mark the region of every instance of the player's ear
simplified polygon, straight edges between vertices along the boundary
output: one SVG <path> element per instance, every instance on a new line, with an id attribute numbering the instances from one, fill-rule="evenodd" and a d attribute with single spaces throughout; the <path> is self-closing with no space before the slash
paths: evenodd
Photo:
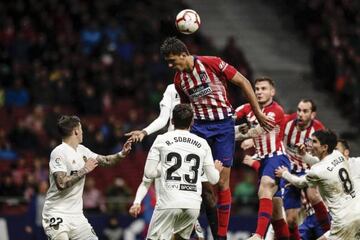
<path id="1" fill-rule="evenodd" d="M 312 120 L 315 119 L 316 115 L 316 112 L 312 112 L 311 114 L 311 118 Z"/>

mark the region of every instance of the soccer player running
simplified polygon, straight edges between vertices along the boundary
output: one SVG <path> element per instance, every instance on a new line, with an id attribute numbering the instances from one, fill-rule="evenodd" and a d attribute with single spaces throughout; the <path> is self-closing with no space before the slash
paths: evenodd
<path id="1" fill-rule="evenodd" d="M 49 166 L 50 170 L 50 186 L 47 193 L 42 214 L 42 222 L 46 235 L 51 239 L 58 240 L 81 239 L 94 240 L 98 239 L 92 227 L 83 214 L 83 200 L 82 198 L 85 180 L 85 176 L 92 171 L 98 166 L 109 166 L 115 164 L 127 156 L 131 149 L 131 140 L 125 143 L 122 151 L 116 154 L 103 156 L 95 153 L 81 144 L 83 140 L 83 135 L 82 126 L 80 120 L 77 116 L 62 116 L 58 121 L 57 126 L 63 142 L 51 151 Z"/>
<path id="2" fill-rule="evenodd" d="M 316 131 L 324 128 L 323 124 L 319 121 L 315 119 L 316 113 L 316 104 L 310 99 L 303 99 L 298 103 L 296 117 L 290 117 L 285 124 L 284 136 L 283 140 L 285 148 L 292 165 L 291 173 L 300 176 L 305 175 L 310 166 L 302 161 L 302 156 L 298 150 L 298 145 L 305 144 L 309 140 L 312 133 Z M 301 189 L 291 185 L 285 188 L 283 199 L 286 213 L 287 222 L 289 226 L 290 234 L 290 239 L 296 240 L 300 240 L 300 234 L 298 228 L 298 217 L 302 205 L 301 200 Z M 305 189 L 307 198 L 315 211 L 316 218 L 320 224 L 324 233 L 330 229 L 330 219 L 328 215 L 327 209 L 317 189 L 310 187 Z"/>
<path id="3" fill-rule="evenodd" d="M 331 130 L 318 130 L 312 134 L 312 154 L 318 158 L 320 162 L 313 164 L 306 175 L 299 177 L 289 173 L 287 168 L 283 166 L 279 167 L 275 172 L 276 176 L 285 178 L 289 182 L 295 186 L 302 188 L 309 186 L 318 186 L 321 193 L 329 209 L 332 220 L 330 230 L 319 239 L 324 240 L 338 240 L 359 239 L 360 235 L 360 204 L 359 193 L 350 170 L 349 163 L 341 153 L 335 149 L 337 142 L 337 137 Z"/>
<path id="4" fill-rule="evenodd" d="M 277 239 L 289 239 L 289 233 L 288 226 L 284 219 L 282 205 L 280 179 L 275 176 L 274 172 L 277 167 L 283 165 L 290 167 L 290 162 L 287 156 L 282 142 L 285 119 L 285 115 L 281 106 L 273 100 L 275 93 L 275 85 L 273 80 L 269 76 L 255 79 L 255 94 L 263 112 L 275 121 L 275 128 L 268 133 L 259 125 L 249 104 L 244 104 L 236 109 L 236 115 L 239 119 L 246 116 L 247 120 L 251 126 L 249 130 L 244 136 L 244 138 L 253 138 L 255 145 L 256 153 L 260 159 L 259 177 L 260 183 L 258 192 L 259 204 L 257 226 L 255 234 L 249 239 L 254 240 L 264 238 L 269 224 L 271 220 Z"/>
<path id="5" fill-rule="evenodd" d="M 210 183 L 214 184 L 218 182 L 223 168 L 221 162 L 216 160 L 214 163 L 210 147 L 205 140 L 189 132 L 194 116 L 191 106 L 187 104 L 180 104 L 175 106 L 173 113 L 173 121 L 175 130 L 158 136 L 154 142 L 149 152 L 144 169 L 144 173 L 147 178 L 156 178 L 160 177 L 160 182 L 157 189 L 158 193 L 157 203 L 150 223 L 147 238 L 149 240 L 171 239 L 174 233 L 176 239 L 189 239 L 195 223 L 199 215 L 201 200 L 202 187 L 199 175 L 203 169 Z"/>
<path id="6" fill-rule="evenodd" d="M 250 103 L 259 122 L 265 129 L 269 130 L 273 128 L 272 121 L 265 116 L 261 111 L 256 99 L 254 92 L 249 81 L 244 77 L 232 66 L 217 57 L 191 55 L 184 43 L 175 37 L 165 39 L 160 49 L 169 68 L 176 70 L 174 81 L 175 87 L 180 97 L 182 103 L 191 103 L 194 109 L 195 117 L 194 123 L 191 132 L 207 140 L 211 147 L 214 159 L 222 161 L 225 168 L 222 172 L 220 178 L 218 185 L 218 214 L 216 212 L 216 206 L 215 197 L 213 193 L 212 186 L 208 184 L 203 184 L 203 197 L 209 223 L 211 227 L 214 239 L 226 239 L 231 207 L 231 192 L 229 188 L 230 170 L 233 162 L 234 146 L 234 121 L 232 118 L 233 110 L 231 105 L 228 100 L 226 90 L 227 80 L 238 86 L 243 90 Z M 216 220 L 218 215 L 218 229 L 216 232 Z"/>

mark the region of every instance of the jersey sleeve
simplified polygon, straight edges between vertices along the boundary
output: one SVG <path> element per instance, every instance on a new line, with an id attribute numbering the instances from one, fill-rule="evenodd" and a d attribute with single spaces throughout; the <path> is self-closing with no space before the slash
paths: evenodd
<path id="1" fill-rule="evenodd" d="M 320 177 L 319 176 L 314 168 L 311 168 L 309 172 L 305 175 L 305 178 L 307 182 L 310 187 L 314 187 L 318 185 L 320 181 Z"/>
<path id="2" fill-rule="evenodd" d="M 67 172 L 67 169 L 65 161 L 65 157 L 63 153 L 59 151 L 53 151 L 50 156 L 49 167 L 50 173 L 52 174 L 56 172 Z"/>
<path id="3" fill-rule="evenodd" d="M 163 95 L 163 98 L 160 103 L 160 113 L 158 117 L 150 124 L 145 128 L 143 129 L 148 133 L 146 134 L 150 135 L 153 133 L 158 131 L 164 127 L 165 127 L 168 122 L 171 115 L 171 108 L 173 99 L 172 99 L 170 86 L 169 88 L 169 85 Z"/>
<path id="4" fill-rule="evenodd" d="M 220 177 L 220 175 L 219 171 L 215 168 L 211 150 L 210 146 L 204 140 L 205 151 L 205 155 L 203 167 L 205 173 L 208 180 L 211 184 L 215 184 L 219 181 Z"/>
<path id="5" fill-rule="evenodd" d="M 201 56 L 203 57 L 199 57 L 201 61 L 205 62 L 216 74 L 223 75 L 227 80 L 231 80 L 235 75 L 238 71 L 231 65 L 222 60 L 221 58 L 217 57 L 211 57 L 205 56 L 207 57 Z"/>
<path id="6" fill-rule="evenodd" d="M 236 119 L 240 119 L 244 117 L 249 113 L 251 109 L 250 104 L 246 103 L 248 104 L 244 104 L 235 109 L 235 111 Z"/>
<path id="7" fill-rule="evenodd" d="M 82 147 L 85 154 L 86 158 L 91 158 L 96 159 L 98 155 L 99 154 L 97 154 L 93 152 L 88 148 L 82 145 L 80 146 Z"/>
<path id="8" fill-rule="evenodd" d="M 325 129 L 325 127 L 322 122 L 317 119 L 312 120 L 315 122 L 313 122 L 315 131 Z"/>
<path id="9" fill-rule="evenodd" d="M 150 178 L 152 179 L 160 176 L 160 172 L 158 168 L 158 165 L 160 161 L 160 151 L 161 139 L 161 135 L 159 135 L 155 140 L 149 151 L 145 165 L 144 172 L 145 177 Z"/>

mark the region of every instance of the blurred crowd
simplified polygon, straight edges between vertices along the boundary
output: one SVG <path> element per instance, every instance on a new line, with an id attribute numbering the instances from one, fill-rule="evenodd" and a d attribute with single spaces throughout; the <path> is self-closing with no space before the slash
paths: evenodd
<path id="1" fill-rule="evenodd" d="M 274 5 L 280 9 L 282 16 L 287 16 L 291 18 L 293 25 L 311 47 L 311 61 L 314 77 L 314 85 L 317 90 L 322 90 L 327 91 L 335 102 L 339 104 L 339 108 L 345 116 L 350 116 L 353 124 L 357 127 L 360 120 L 360 2 L 355 0 L 299 0 L 295 1 L 277 0 Z"/>
<path id="2" fill-rule="evenodd" d="M 159 53 L 160 44 L 167 36 L 178 35 L 174 25 L 175 13 L 187 7 L 179 0 L 159 1 L 135 1 L 113 0 L 104 1 L 58 0 L 43 1 L 29 0 L 15 0 L 8 2 L 0 2 L 0 213 L 11 212 L 10 206 L 16 206 L 16 212 L 35 197 L 42 199 L 48 187 L 48 159 L 50 152 L 60 141 L 55 123 L 61 114 L 72 114 L 79 115 L 82 121 L 84 130 L 84 144 L 98 154 L 113 153 L 119 151 L 125 141 L 124 133 L 136 129 L 141 129 L 155 118 L 159 110 L 158 104 L 167 85 L 172 82 L 173 73 L 168 69 Z M 137 164 L 127 176 L 112 173 L 109 178 L 97 175 L 88 177 L 84 194 L 84 206 L 86 210 L 94 212 L 121 212 L 126 211 L 142 175 L 143 163 L 146 153 L 154 138 L 149 136 L 142 144 L 135 145 L 132 157 Z M 210 40 L 197 33 L 189 37 L 179 36 L 194 54 L 218 55 L 233 65 L 251 81 L 252 71 L 241 50 L 235 43 L 234 39 L 230 37 L 224 49 L 216 50 L 212 45 Z M 249 175 L 235 174 L 234 184 L 246 182 L 237 189 L 240 202 L 243 191 L 247 191 L 246 201 L 257 199 L 254 187 L 255 177 L 253 172 Z M 238 88 L 229 85 L 230 97 L 234 107 L 242 104 L 244 100 Z M 238 172 L 251 171 L 237 163 Z M 132 181 L 135 175 L 139 175 L 137 181 Z"/>

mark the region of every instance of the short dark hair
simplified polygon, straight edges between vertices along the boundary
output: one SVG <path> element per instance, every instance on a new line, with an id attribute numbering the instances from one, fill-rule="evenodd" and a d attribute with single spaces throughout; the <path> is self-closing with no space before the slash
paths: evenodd
<path id="1" fill-rule="evenodd" d="M 71 134 L 74 129 L 75 128 L 79 126 L 80 122 L 80 118 L 74 115 L 72 116 L 63 115 L 58 119 L 57 126 L 60 134 L 62 138 L 65 138 L 71 136 Z"/>
<path id="2" fill-rule="evenodd" d="M 165 57 L 171 55 L 169 54 L 179 55 L 183 53 L 185 53 L 189 56 L 189 52 L 186 46 L 182 41 L 175 37 L 168 37 L 162 44 L 160 48 L 160 50 L 161 54 Z"/>
<path id="3" fill-rule="evenodd" d="M 337 142 L 343 145 L 344 149 L 346 150 L 350 150 L 350 147 L 348 142 L 344 139 L 338 139 Z"/>
<path id="4" fill-rule="evenodd" d="M 321 130 L 315 131 L 312 135 L 316 137 L 319 141 L 321 145 L 328 145 L 328 149 L 327 151 L 329 154 L 333 152 L 333 151 L 336 147 L 337 143 L 337 135 L 332 131 L 328 129 L 323 129 Z"/>
<path id="5" fill-rule="evenodd" d="M 311 110 L 312 112 L 316 112 L 317 111 L 317 107 L 315 103 L 312 99 L 301 99 L 300 102 L 309 103 L 311 104 Z"/>
<path id="6" fill-rule="evenodd" d="M 189 128 L 192 122 L 194 114 L 193 111 L 192 107 L 188 104 L 179 104 L 175 106 L 173 110 L 173 122 L 175 129 L 184 129 Z"/>
<path id="7" fill-rule="evenodd" d="M 256 78 L 255 80 L 255 84 L 259 82 L 264 82 L 264 81 L 269 83 L 271 86 L 275 88 L 275 84 L 274 79 L 273 81 L 270 77 L 264 76 L 262 77 Z"/>

